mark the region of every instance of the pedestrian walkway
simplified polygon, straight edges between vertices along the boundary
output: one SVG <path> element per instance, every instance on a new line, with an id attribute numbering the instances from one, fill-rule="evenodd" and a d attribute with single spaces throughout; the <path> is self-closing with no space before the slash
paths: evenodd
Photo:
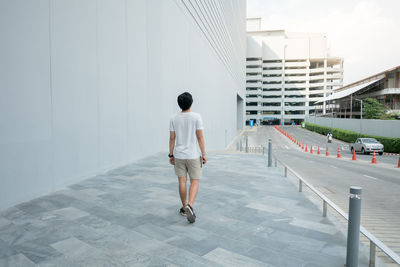
<path id="1" fill-rule="evenodd" d="M 81 182 L 61 191 L 13 207 L 0 214 L 0 266 L 211 266 L 344 266 L 346 240 L 338 227 L 322 216 L 319 209 L 311 202 L 288 180 L 282 176 L 282 170 L 278 168 L 267 168 L 263 156 L 234 153 L 211 153 L 205 168 L 197 200 L 194 207 L 198 220 L 190 225 L 185 218 L 179 215 L 180 205 L 177 180 L 165 154 L 159 154 Z M 364 255 L 360 266 L 367 266 L 367 259 Z"/>

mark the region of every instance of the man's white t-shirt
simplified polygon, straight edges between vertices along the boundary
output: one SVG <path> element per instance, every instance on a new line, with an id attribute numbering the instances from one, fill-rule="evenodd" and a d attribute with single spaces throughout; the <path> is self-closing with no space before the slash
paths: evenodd
<path id="1" fill-rule="evenodd" d="M 203 123 L 200 114 L 192 112 L 181 112 L 172 117 L 170 121 L 170 130 L 175 132 L 176 139 L 174 153 L 174 157 L 178 159 L 195 159 L 200 157 L 201 153 L 197 139 L 196 130 L 203 130 Z"/>

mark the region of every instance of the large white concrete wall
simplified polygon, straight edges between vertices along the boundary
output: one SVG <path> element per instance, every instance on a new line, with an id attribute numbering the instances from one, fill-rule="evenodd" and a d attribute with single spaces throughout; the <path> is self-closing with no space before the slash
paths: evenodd
<path id="1" fill-rule="evenodd" d="M 188 12 L 182 8 L 181 0 L 57 0 L 0 0 L 0 184 L 0 210 L 17 203 L 58 189 L 66 185 L 145 156 L 168 149 L 169 118 L 179 110 L 176 101 L 177 95 L 185 91 L 192 92 L 194 99 L 193 110 L 202 114 L 205 127 L 206 146 L 208 150 L 223 148 L 226 141 L 235 137 L 238 122 L 236 109 L 237 95 L 245 98 L 245 1 L 224 1 L 216 3 L 222 19 L 230 27 L 227 31 L 235 45 L 228 55 L 238 62 L 237 66 L 227 66 Z M 223 10 L 233 10 L 236 15 L 225 14 Z M 222 5 L 231 5 L 230 9 Z"/>

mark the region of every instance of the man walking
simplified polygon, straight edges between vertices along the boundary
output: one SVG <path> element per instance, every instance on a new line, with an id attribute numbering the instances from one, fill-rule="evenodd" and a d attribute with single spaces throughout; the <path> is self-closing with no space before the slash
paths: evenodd
<path id="1" fill-rule="evenodd" d="M 182 208 L 180 210 L 180 214 L 187 217 L 187 220 L 191 223 L 195 222 L 196 216 L 193 210 L 193 205 L 198 191 L 199 181 L 202 175 L 202 168 L 207 160 L 205 153 L 205 147 L 203 133 L 203 124 L 200 114 L 192 112 L 190 110 L 193 102 L 192 95 L 188 91 L 178 96 L 178 104 L 182 111 L 174 116 L 170 121 L 169 157 L 170 161 L 170 164 L 174 165 L 175 173 L 178 177 L 179 185 L 179 192 L 182 204 Z M 190 178 L 189 199 L 187 202 L 187 173 L 189 173 Z"/>

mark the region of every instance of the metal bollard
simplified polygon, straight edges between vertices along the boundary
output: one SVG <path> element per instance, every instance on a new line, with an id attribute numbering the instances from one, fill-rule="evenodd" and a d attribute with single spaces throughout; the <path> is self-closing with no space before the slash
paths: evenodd
<path id="1" fill-rule="evenodd" d="M 347 240 L 346 267 L 358 267 L 359 240 L 360 230 L 361 201 L 361 197 L 362 189 L 361 187 L 352 186 L 350 187 L 349 206 L 348 231 Z"/>
<path id="2" fill-rule="evenodd" d="M 323 202 L 323 217 L 327 217 L 327 203 L 324 199 Z"/>
<path id="3" fill-rule="evenodd" d="M 299 179 L 299 192 L 302 192 L 302 180 Z"/>
<path id="4" fill-rule="evenodd" d="M 284 169 L 284 177 L 287 177 L 287 166 L 285 166 Z"/>
<path id="5" fill-rule="evenodd" d="M 245 139 L 245 143 L 246 153 L 250 152 L 249 151 L 248 142 L 248 135 L 246 135 Z"/>
<path id="6" fill-rule="evenodd" d="M 272 140 L 270 139 L 268 139 L 268 167 L 271 167 L 272 165 Z"/>
<path id="7" fill-rule="evenodd" d="M 376 245 L 371 240 L 370 242 L 370 253 L 369 266 L 371 267 L 375 267 L 376 249 Z"/>
<path id="8" fill-rule="evenodd" d="M 239 150 L 241 153 L 242 149 L 242 139 L 240 139 L 239 144 L 240 149 Z"/>

